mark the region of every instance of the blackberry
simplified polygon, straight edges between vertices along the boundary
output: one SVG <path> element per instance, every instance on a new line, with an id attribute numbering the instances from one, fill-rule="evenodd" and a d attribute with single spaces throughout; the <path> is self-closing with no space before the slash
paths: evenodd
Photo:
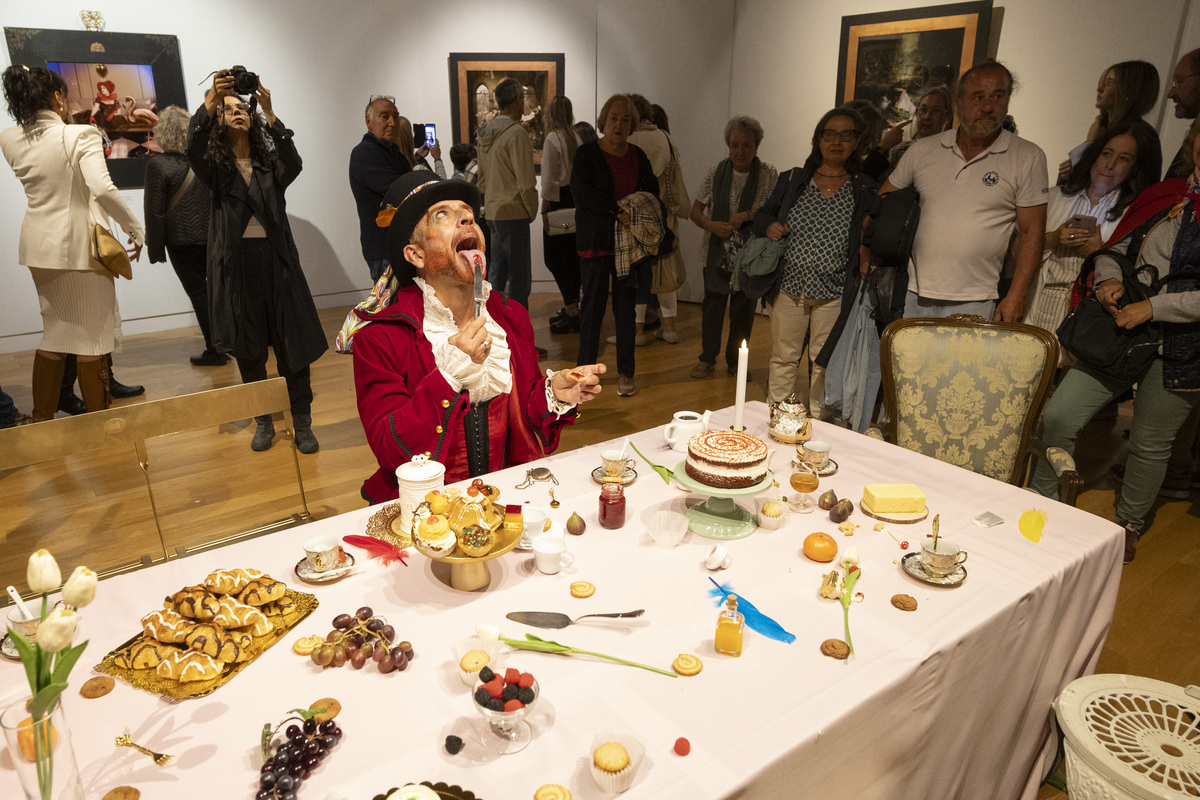
<path id="1" fill-rule="evenodd" d="M 506 685 L 503 690 L 502 695 L 502 699 L 506 701 L 518 698 L 519 687 L 512 685 Z"/>
<path id="2" fill-rule="evenodd" d="M 495 676 L 494 672 L 489 666 L 484 666 L 479 673 L 479 681 L 482 683 L 489 683 Z"/>
<path id="3" fill-rule="evenodd" d="M 453 735 L 446 736 L 445 745 L 446 752 L 452 755 L 459 753 L 463 746 L 463 742 L 460 737 Z"/>
<path id="4" fill-rule="evenodd" d="M 485 688 L 480 688 L 476 690 L 474 697 L 477 703 L 486 706 L 488 702 L 492 699 L 490 694 Z"/>
<path id="5" fill-rule="evenodd" d="M 488 709 L 499 712 L 503 712 L 504 708 L 504 701 L 498 698 L 489 698 L 486 704 L 485 704 Z"/>
<path id="6" fill-rule="evenodd" d="M 516 698 L 526 705 L 528 705 L 534 701 L 535 695 L 532 688 L 519 688 Z"/>

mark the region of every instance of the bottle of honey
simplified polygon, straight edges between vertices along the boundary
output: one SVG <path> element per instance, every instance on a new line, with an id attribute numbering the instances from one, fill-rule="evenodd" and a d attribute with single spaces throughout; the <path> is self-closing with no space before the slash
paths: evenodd
<path id="1" fill-rule="evenodd" d="M 716 627 L 714 646 L 716 651 L 723 654 L 734 656 L 740 656 L 742 651 L 744 631 L 744 617 L 737 609 L 737 597 L 731 594 L 727 596 L 726 607 L 720 614 Z"/>

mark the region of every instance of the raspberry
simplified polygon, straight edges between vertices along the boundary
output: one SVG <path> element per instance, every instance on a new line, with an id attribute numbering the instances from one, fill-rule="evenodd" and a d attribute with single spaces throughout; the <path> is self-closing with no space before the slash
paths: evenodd
<path id="1" fill-rule="evenodd" d="M 485 665 L 479 672 L 478 680 L 482 683 L 489 683 L 495 676 L 495 674 L 491 668 Z"/>
<path id="2" fill-rule="evenodd" d="M 482 688 L 486 689 L 492 698 L 500 698 L 503 692 L 504 686 L 503 680 L 497 675 L 493 680 L 483 686 Z"/>
<path id="3" fill-rule="evenodd" d="M 460 752 L 463 746 L 463 742 L 460 737 L 453 735 L 446 736 L 445 745 L 446 751 L 452 755 L 455 755 Z"/>
<path id="4" fill-rule="evenodd" d="M 502 695 L 503 700 L 507 701 L 518 698 L 519 688 L 514 685 L 506 685 L 503 690 Z"/>
<path id="5" fill-rule="evenodd" d="M 685 738 L 682 737 L 677 739 L 674 745 L 674 752 L 680 756 L 685 756 L 689 754 L 690 750 L 690 742 Z"/>
<path id="6" fill-rule="evenodd" d="M 475 692 L 474 697 L 476 702 L 481 705 L 486 705 L 492 698 L 490 694 L 486 688 L 480 687 Z"/>
<path id="7" fill-rule="evenodd" d="M 523 687 L 518 690 L 517 698 L 523 703 L 527 705 L 535 700 L 535 695 L 533 689 L 528 687 Z"/>
<path id="8" fill-rule="evenodd" d="M 508 668 L 504 675 L 504 682 L 510 685 L 514 685 L 518 683 L 521 673 L 516 668 Z"/>
<path id="9" fill-rule="evenodd" d="M 504 704 L 503 709 L 506 712 L 510 712 L 518 710 L 525 707 L 525 704 L 516 698 L 509 700 Z"/>
<path id="10" fill-rule="evenodd" d="M 488 700 L 486 707 L 491 710 L 499 712 L 504 711 L 504 705 L 503 701 L 497 698 L 493 698 Z"/>
<path id="11" fill-rule="evenodd" d="M 521 673 L 518 682 L 517 680 L 517 685 L 522 688 L 531 688 L 534 682 L 534 677 L 529 673 Z"/>

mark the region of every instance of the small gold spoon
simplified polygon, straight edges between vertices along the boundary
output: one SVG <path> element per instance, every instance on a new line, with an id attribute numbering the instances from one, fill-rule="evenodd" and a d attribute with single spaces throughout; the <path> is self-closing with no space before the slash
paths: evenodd
<path id="1" fill-rule="evenodd" d="M 151 756 L 156 764 L 160 766 L 167 766 L 176 756 L 166 754 L 156 753 L 133 742 L 129 735 L 120 735 L 115 738 L 115 746 L 120 747 L 124 746 L 133 748 L 144 754 Z"/>

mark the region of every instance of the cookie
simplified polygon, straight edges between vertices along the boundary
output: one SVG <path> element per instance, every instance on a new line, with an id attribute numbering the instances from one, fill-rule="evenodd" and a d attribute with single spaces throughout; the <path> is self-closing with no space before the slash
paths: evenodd
<path id="1" fill-rule="evenodd" d="M 479 671 L 490 662 L 490 657 L 487 652 L 480 650 L 471 650 L 464 655 L 460 661 L 460 668 L 465 672 L 471 673 Z"/>
<path id="2" fill-rule="evenodd" d="M 573 597 L 580 598 L 584 598 L 592 596 L 595 591 L 595 586 L 589 582 L 583 581 L 577 581 L 570 584 L 570 592 Z"/>
<path id="3" fill-rule="evenodd" d="M 332 698 L 323 698 L 310 705 L 309 710 L 324 709 L 324 711 L 313 716 L 318 723 L 335 718 L 340 713 L 341 707 L 340 702 Z"/>
<path id="4" fill-rule="evenodd" d="M 821 645 L 821 654 L 840 660 L 844 660 L 848 658 L 850 652 L 847 644 L 841 640 L 837 639 L 827 639 Z"/>
<path id="5" fill-rule="evenodd" d="M 116 787 L 109 791 L 103 796 L 102 800 L 137 800 L 140 796 L 140 791 L 133 787 L 125 785 Z"/>
<path id="6" fill-rule="evenodd" d="M 563 786 L 555 784 L 547 784 L 540 787 L 535 791 L 534 800 L 571 800 L 571 792 Z"/>
<path id="7" fill-rule="evenodd" d="M 114 689 L 115 682 L 111 677 L 103 676 L 98 676 L 90 679 L 85 682 L 80 689 L 80 695 L 87 699 L 95 699 L 106 695 Z"/>
<path id="8" fill-rule="evenodd" d="M 304 656 L 308 656 L 320 645 L 324 643 L 324 639 L 319 636 L 313 635 L 298 638 L 291 647 L 296 654 Z"/>
<path id="9" fill-rule="evenodd" d="M 593 758 L 594 765 L 603 772 L 612 773 L 619 772 L 629 766 L 630 762 L 628 753 L 622 745 L 614 742 L 608 742 L 603 744 L 594 751 Z"/>
<path id="10" fill-rule="evenodd" d="M 905 594 L 898 594 L 891 597 L 891 604 L 899 610 L 908 612 L 915 611 L 918 606 L 917 601 L 912 596 Z"/>
<path id="11" fill-rule="evenodd" d="M 699 658 L 691 654 L 680 654 L 672 663 L 673 670 L 680 675 L 685 676 L 693 676 L 699 673 L 703 668 L 703 664 Z"/>

